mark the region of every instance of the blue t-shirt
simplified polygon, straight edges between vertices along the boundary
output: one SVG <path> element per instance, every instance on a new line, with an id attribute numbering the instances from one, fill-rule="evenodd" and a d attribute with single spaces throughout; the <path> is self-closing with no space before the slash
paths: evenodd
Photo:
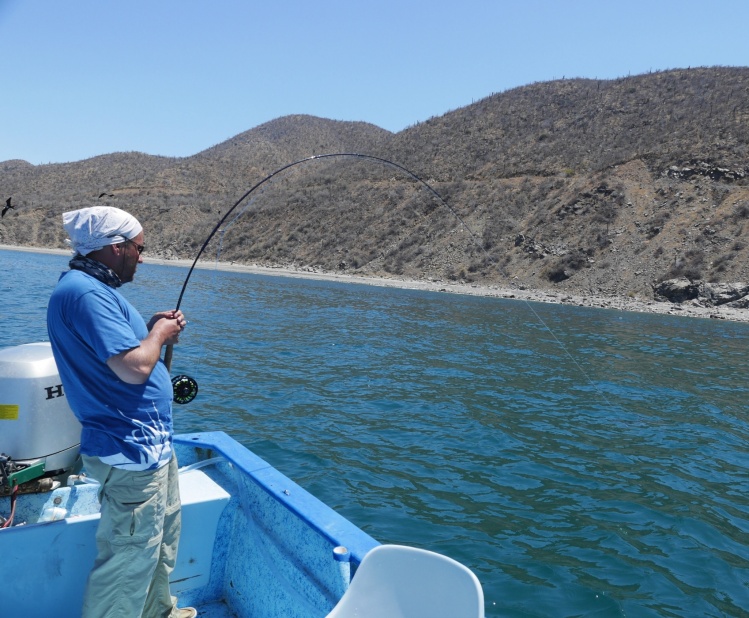
<path id="1" fill-rule="evenodd" d="M 82 425 L 81 453 L 100 458 L 103 462 L 118 468 L 137 470 L 155 469 L 168 462 L 172 455 L 172 405 L 173 391 L 168 370 L 162 361 L 158 362 L 145 384 L 129 384 L 119 379 L 106 363 L 109 358 L 127 350 L 138 347 L 149 332 L 141 315 L 119 292 L 87 274 L 77 270 L 71 270 L 62 274 L 49 301 L 47 316 L 48 332 L 53 353 L 70 407 Z"/>

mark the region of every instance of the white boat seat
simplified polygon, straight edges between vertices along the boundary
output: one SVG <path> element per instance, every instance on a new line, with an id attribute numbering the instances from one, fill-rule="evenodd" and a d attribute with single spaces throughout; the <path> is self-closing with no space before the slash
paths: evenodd
<path id="1" fill-rule="evenodd" d="M 460 563 L 448 557 L 426 550 L 398 545 L 379 545 L 366 554 L 355 574 L 349 588 L 327 618 L 484 618 L 484 599 L 481 584 L 473 572 Z"/>

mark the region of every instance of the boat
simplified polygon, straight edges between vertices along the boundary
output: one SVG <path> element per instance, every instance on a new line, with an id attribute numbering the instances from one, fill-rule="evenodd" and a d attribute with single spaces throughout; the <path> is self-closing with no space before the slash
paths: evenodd
<path id="1" fill-rule="evenodd" d="M 484 616 L 483 590 L 474 573 L 457 561 L 424 548 L 381 544 L 224 432 L 177 434 L 173 442 L 179 463 L 183 523 L 177 563 L 171 578 L 171 588 L 182 606 L 195 606 L 201 618 L 301 617 L 480 618 Z M 41 342 L 0 349 L 0 553 L 3 569 L 1 615 L 28 618 L 80 616 L 86 579 L 95 559 L 95 533 L 99 517 L 98 484 L 87 478 L 78 454 L 80 426 L 68 407 L 49 343 Z"/>

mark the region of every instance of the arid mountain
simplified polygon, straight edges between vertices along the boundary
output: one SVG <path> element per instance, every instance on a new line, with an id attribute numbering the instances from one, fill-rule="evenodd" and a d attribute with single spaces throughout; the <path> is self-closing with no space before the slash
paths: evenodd
<path id="1" fill-rule="evenodd" d="M 305 267 L 356 274 L 467 281 L 574 293 L 651 298 L 656 282 L 678 276 L 712 282 L 749 282 L 749 73 L 749 68 L 718 67 L 669 71 L 607 81 L 576 79 L 539 83 L 504 92 L 393 134 L 372 125 L 300 116 L 282 117 L 187 158 L 154 157 L 136 153 L 116 153 L 73 163 L 33 166 L 20 160 L 0 163 L 0 198 L 12 196 L 15 207 L 0 221 L 0 244 L 64 247 L 60 216 L 66 210 L 97 204 L 114 205 L 133 212 L 145 224 L 149 254 L 193 259 L 211 232 L 243 195 L 260 183 L 230 214 L 206 249 L 205 257 L 259 264 Z M 332 153 L 357 153 L 364 156 L 307 157 Z"/>

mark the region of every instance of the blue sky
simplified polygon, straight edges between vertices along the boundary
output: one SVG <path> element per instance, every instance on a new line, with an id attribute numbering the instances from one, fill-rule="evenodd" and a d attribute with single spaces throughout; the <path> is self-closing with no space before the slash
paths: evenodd
<path id="1" fill-rule="evenodd" d="M 289 0 L 285 2 L 241 0 L 0 0 L 0 160 L 23 159 L 35 164 L 74 161 L 112 152 L 137 151 L 166 156 L 189 156 L 244 131 L 287 114 L 309 114 L 337 120 L 367 121 L 394 132 L 493 94 L 534 82 L 568 77 L 611 78 L 690 66 L 749 66 L 749 1 L 646 0 L 559 0 L 376 0 L 367 2 L 354 0 Z"/>

